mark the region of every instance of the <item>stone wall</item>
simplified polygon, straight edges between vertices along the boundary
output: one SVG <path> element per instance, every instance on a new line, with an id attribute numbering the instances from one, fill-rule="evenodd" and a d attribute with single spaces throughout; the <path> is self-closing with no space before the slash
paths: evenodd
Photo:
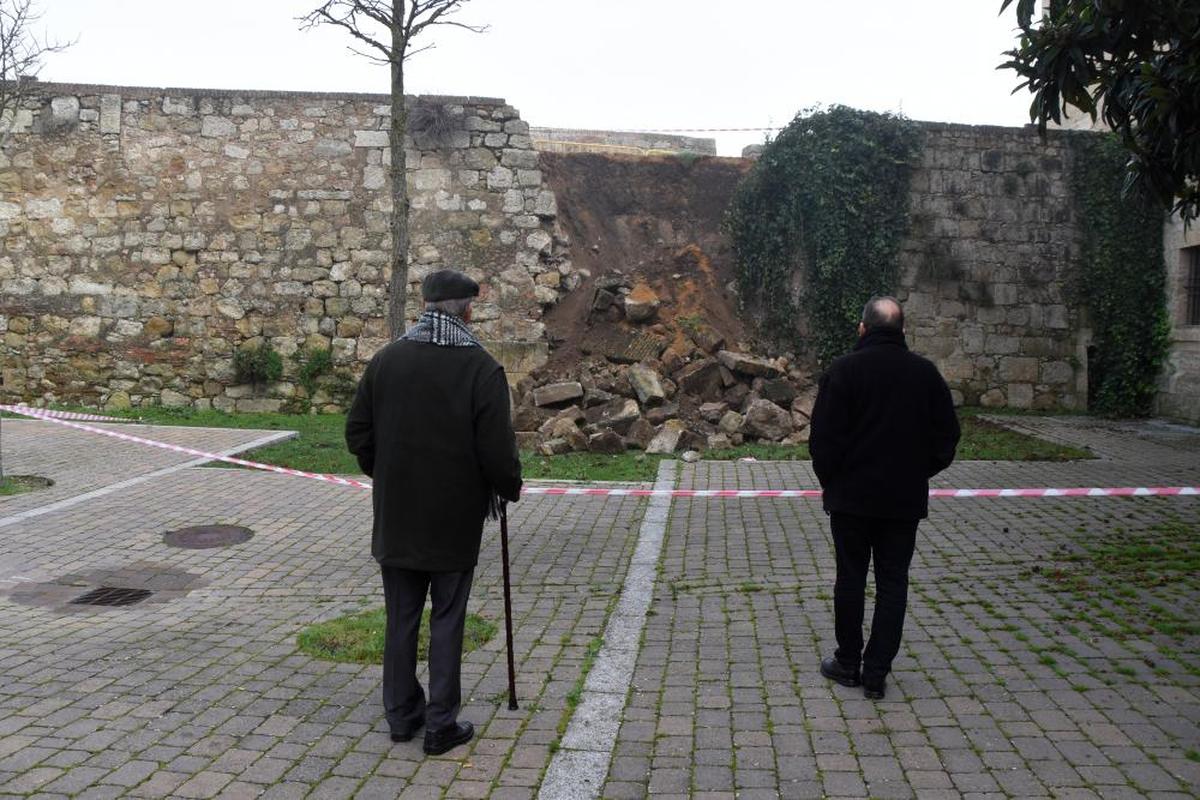
<path id="1" fill-rule="evenodd" d="M 936 361 L 960 402 L 995 407 L 1083 410 L 1087 401 L 1087 320 L 1070 296 L 1074 263 L 1078 261 L 1080 244 L 1069 187 L 1069 161 L 1066 136 L 1087 134 L 1051 133 L 1044 143 L 1032 129 L 935 124 L 923 124 L 925 141 L 920 163 L 912 178 L 911 200 L 912 230 L 902 247 L 899 297 L 905 304 L 911 346 Z"/>
<path id="2" fill-rule="evenodd" d="M 383 96 L 171 90 L 46 84 L 15 119 L 19 132 L 0 161 L 0 329 L 5 399 L 118 405 L 156 403 L 237 409 L 275 409 L 294 401 L 329 408 L 387 337 L 385 314 L 391 204 L 388 188 L 387 98 Z M 1068 291 L 1080 248 L 1070 197 L 1066 136 L 1088 134 L 1052 133 L 1045 143 L 1030 129 L 925 124 L 925 147 L 912 186 L 913 231 L 903 244 L 899 293 L 907 307 L 912 345 L 938 362 L 961 402 L 991 406 L 1079 409 L 1086 406 L 1088 326 Z M 464 268 L 483 285 L 476 327 L 518 379 L 547 358 L 543 313 L 582 280 L 558 225 L 558 202 L 544 181 L 529 128 L 502 99 L 409 98 L 439 112 L 441 136 L 418 132 L 407 144 L 412 210 L 410 318 L 417 314 L 417 282 L 429 271 L 447 266 Z M 269 341 L 285 358 L 284 380 L 268 386 L 238 385 L 234 375 L 234 350 Z M 341 374 L 310 399 L 298 385 L 295 352 L 328 348 Z"/>
<path id="3" fill-rule="evenodd" d="M 1188 230 L 1178 219 L 1170 219 L 1164 227 L 1164 252 L 1167 264 L 1168 308 L 1171 319 L 1171 350 L 1160 381 L 1155 410 L 1157 414 L 1200 426 L 1200 325 L 1189 325 L 1187 317 L 1188 292 L 1190 277 L 1188 273 L 1193 259 L 1200 250 L 1200 223 L 1193 223 Z"/>
<path id="4" fill-rule="evenodd" d="M 151 403 L 246 410 L 279 408 L 298 394 L 292 355 L 303 348 L 329 349 L 343 376 L 313 398 L 326 407 L 387 338 L 386 287 L 389 279 L 388 100 L 387 96 L 183 90 L 44 84 L 15 118 L 17 134 L 0 161 L 0 327 L 4 398 L 120 405 Z M 555 195 L 545 188 L 525 121 L 501 99 L 425 96 L 408 101 L 439 109 L 444 129 L 436 138 L 419 132 L 407 142 L 412 233 L 409 317 L 417 315 L 418 281 L 430 271 L 450 266 L 467 270 L 483 287 L 475 318 L 481 338 L 500 341 L 514 381 L 546 358 L 541 312 L 578 280 L 557 236 Z M 266 387 L 236 385 L 233 351 L 266 341 L 284 356 L 285 380 Z"/>
<path id="5" fill-rule="evenodd" d="M 716 139 L 639 131 L 621 131 L 532 127 L 529 132 L 537 149 L 553 152 L 602 152 L 636 154 L 662 154 L 686 152 L 702 155 L 716 155 Z"/>

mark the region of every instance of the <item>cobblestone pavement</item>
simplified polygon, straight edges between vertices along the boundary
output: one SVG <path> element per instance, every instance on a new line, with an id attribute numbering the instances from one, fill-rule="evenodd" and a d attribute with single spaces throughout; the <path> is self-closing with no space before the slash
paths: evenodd
<path id="1" fill-rule="evenodd" d="M 192 469 L 169 474 L 50 514 L 12 524 L 0 531 L 4 559 L 36 580 L 0 584 L 0 797 L 438 797 L 531 797 L 548 761 L 589 646 L 600 631 L 634 545 L 644 501 L 550 498 L 520 503 L 510 510 L 520 711 L 508 711 L 503 635 L 464 659 L 464 714 L 481 732 L 475 743 L 438 758 L 423 757 L 420 742 L 392 745 L 380 713 L 378 668 L 316 661 L 296 651 L 295 634 L 307 624 L 383 603 L 378 571 L 369 555 L 370 496 L 364 491 L 242 470 Z M 185 525 L 241 524 L 255 531 L 253 540 L 225 549 L 187 550 L 165 546 L 162 533 Z M 488 527 L 470 609 L 503 627 L 497 530 Z M 23 471 L 58 474 L 72 459 L 56 453 L 61 446 L 79 453 L 99 443 L 76 431 L 21 457 L 6 421 L 4 450 Z M 106 609 L 68 604 L 71 599 L 99 585 L 149 589 L 156 593 L 138 605 Z M 116 463 L 135 462 L 155 452 L 116 442 L 105 455 Z M 189 444 L 216 447 L 222 441 L 193 431 Z"/>
<path id="2" fill-rule="evenodd" d="M 1200 502 L 1196 498 L 940 500 L 920 530 L 905 643 L 885 701 L 874 703 L 817 675 L 817 660 L 832 647 L 832 554 L 820 505 L 806 501 L 676 501 L 604 795 L 727 797 L 1193 797 L 1200 787 L 1200 668 L 1196 575 L 1154 572 L 1155 550 L 1134 553 L 1148 567 L 1117 582 L 1091 581 L 1095 573 L 1127 563 L 1096 560 L 1095 546 L 1152 539 L 1167 548 L 1200 530 Z M 380 714 L 378 668 L 317 661 L 296 651 L 295 635 L 304 625 L 382 603 L 377 571 L 369 555 L 369 499 L 365 492 L 274 475 L 219 469 L 184 469 L 0 528 L 0 566 L 17 564 L 31 581 L 0 583 L 0 797 L 533 797 L 536 793 L 636 545 L 646 502 L 631 498 L 531 497 L 511 509 L 519 711 L 507 710 L 503 635 L 464 657 L 464 714 L 481 733 L 470 746 L 427 759 L 416 742 L 392 745 Z M 1018 424 L 1064 441 L 1093 444 L 1104 460 L 1063 464 L 962 464 L 951 469 L 943 486 L 1195 484 L 1200 473 L 1200 435 L 1185 429 L 1104 425 L 1088 420 L 1020 418 Z M 100 462 L 114 465 L 108 478 L 81 464 L 98 440 L 76 431 L 37 440 L 38 462 L 6 419 L 3 442 L 6 468 L 51 475 L 83 492 L 125 478 L 124 464 L 145 475 L 169 463 L 137 445 L 107 444 Z M 682 487 L 791 487 L 815 485 L 806 463 L 706 463 L 680 466 Z M 246 525 L 255 538 L 225 549 L 183 550 L 164 545 L 163 531 L 208 522 Z M 503 625 L 496 530 L 489 524 L 470 610 Z M 98 584 L 150 589 L 155 594 L 135 606 L 101 609 L 68 602 Z M 198 447 L 231 446 L 230 431 L 171 433 Z M 0 501 L 0 517 L 10 516 L 9 502 L 54 502 L 46 491 Z"/>
<path id="3" fill-rule="evenodd" d="M 1197 620 L 1200 584 L 1195 573 L 1166 572 L 1162 582 L 1126 562 L 1089 557 L 1096 547 L 1194 539 L 1200 532 L 1200 501 L 1194 498 L 936 500 L 918 535 L 904 644 L 884 702 L 865 701 L 860 691 L 830 684 L 817 673 L 819 658 L 833 651 L 832 608 L 833 559 L 827 520 L 816 501 L 675 501 L 658 583 L 604 796 L 785 797 L 1195 797 L 1200 791 L 1200 660 Z M 1200 436 L 1193 428 L 1074 419 L 1004 419 L 1032 433 L 1093 448 L 1103 459 L 1065 464 L 966 463 L 953 466 L 937 483 L 954 487 L 1192 485 L 1200 481 Z M 682 487 L 758 488 L 814 485 L 809 464 L 700 464 L 683 467 Z M 1120 585 L 1093 571 L 1103 566 L 1126 572 Z"/>

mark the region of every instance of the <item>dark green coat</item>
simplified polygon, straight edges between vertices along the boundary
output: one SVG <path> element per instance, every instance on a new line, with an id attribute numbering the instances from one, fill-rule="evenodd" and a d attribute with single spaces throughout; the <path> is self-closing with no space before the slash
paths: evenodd
<path id="1" fill-rule="evenodd" d="M 473 567 L 478 560 L 482 530 L 492 490 L 510 501 L 517 501 L 522 483 L 520 465 L 510 415 L 509 389 L 503 368 L 481 347 L 447 347 L 399 339 L 380 350 L 366 368 L 347 419 L 345 440 L 365 474 L 373 478 L 374 519 L 372 553 L 381 565 L 430 572 L 460 571 Z"/>

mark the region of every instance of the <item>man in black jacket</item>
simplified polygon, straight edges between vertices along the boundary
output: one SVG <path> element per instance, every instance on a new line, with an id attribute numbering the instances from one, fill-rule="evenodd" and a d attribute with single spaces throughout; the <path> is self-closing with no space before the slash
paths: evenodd
<path id="1" fill-rule="evenodd" d="M 886 676 L 899 649 L 906 609 L 908 576 L 919 520 L 928 515 L 928 480 L 951 464 L 961 434 L 949 390 L 933 363 L 908 351 L 904 336 L 902 308 L 893 297 L 873 297 L 866 305 L 858 330 L 860 338 L 853 352 L 834 361 L 821 378 L 811 420 L 810 449 L 814 470 L 823 488 L 823 505 L 830 515 L 837 567 L 834 596 L 837 651 L 821 662 L 821 674 L 845 686 L 863 686 L 866 697 L 876 699 L 884 697 Z M 876 599 L 869 640 L 864 651 L 862 631 L 866 574 L 873 555 L 875 562 Z"/>
<path id="2" fill-rule="evenodd" d="M 466 326 L 471 318 L 471 299 L 479 294 L 479 285 L 461 272 L 444 270 L 428 275 L 421 287 L 426 309 L 416 325 L 373 357 L 361 380 L 346 425 L 346 441 L 364 473 L 374 478 L 372 553 L 381 566 L 387 610 L 382 699 L 393 741 L 410 741 L 425 724 L 424 752 L 437 755 L 472 739 L 473 725 L 457 719 L 461 700 L 460 665 L 467 602 L 479 553 L 484 519 L 504 501 L 518 501 L 521 485 L 521 468 L 510 418 L 509 389 L 503 369 L 480 345 Z M 427 593 L 431 596 L 428 703 L 416 675 L 418 628 Z"/>

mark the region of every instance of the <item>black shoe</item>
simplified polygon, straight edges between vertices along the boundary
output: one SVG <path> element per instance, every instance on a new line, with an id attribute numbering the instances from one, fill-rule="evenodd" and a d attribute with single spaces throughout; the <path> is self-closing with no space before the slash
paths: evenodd
<path id="1" fill-rule="evenodd" d="M 822 659 L 820 670 L 821 674 L 841 685 L 849 687 L 856 687 L 861 685 L 860 672 L 858 668 L 850 669 L 833 657 Z"/>
<path id="2" fill-rule="evenodd" d="M 414 722 L 397 730 L 393 729 L 390 733 L 390 738 L 392 742 L 408 742 L 412 740 L 416 734 L 423 726 L 423 721 L 419 719 Z"/>
<path id="3" fill-rule="evenodd" d="M 872 700 L 880 700 L 884 698 L 886 693 L 886 679 L 881 677 L 877 679 L 863 679 L 864 698 Z"/>
<path id="4" fill-rule="evenodd" d="M 429 755 L 438 755 L 448 751 L 471 740 L 474 733 L 473 723 L 463 721 L 455 723 L 437 731 L 426 730 L 424 745 L 424 752 Z"/>

